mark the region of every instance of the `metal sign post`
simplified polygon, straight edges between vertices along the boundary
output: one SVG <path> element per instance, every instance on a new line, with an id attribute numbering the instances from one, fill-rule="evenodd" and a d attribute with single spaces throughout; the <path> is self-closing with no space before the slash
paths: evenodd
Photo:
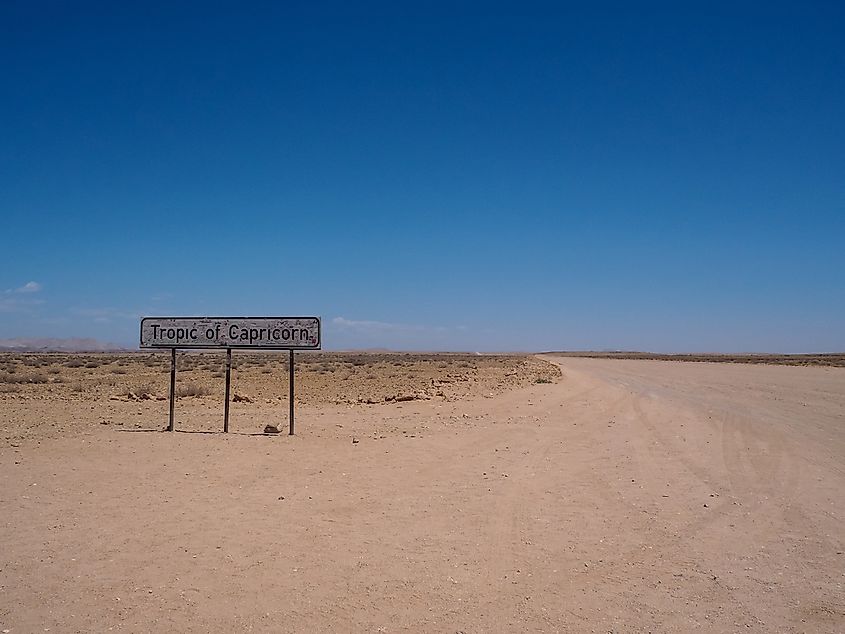
<path id="1" fill-rule="evenodd" d="M 225 397 L 224 420 L 224 433 L 228 433 L 229 429 L 229 418 L 230 396 L 230 379 L 231 375 L 232 353 L 231 348 L 227 348 L 226 368 L 225 379 Z"/>
<path id="2" fill-rule="evenodd" d="M 174 417 L 175 395 L 176 365 L 176 348 L 171 348 L 171 368 L 170 381 L 169 404 L 169 422 L 167 430 L 173 433 L 174 429 Z"/>
<path id="3" fill-rule="evenodd" d="M 229 423 L 232 349 L 289 350 L 289 435 L 294 435 L 295 431 L 295 350 L 321 350 L 321 321 L 319 317 L 146 317 L 141 320 L 140 339 L 140 348 L 165 348 L 171 351 L 170 399 L 168 431 L 175 431 L 175 405 L 176 349 L 227 349 L 225 386 L 224 433 L 229 432 Z M 276 425 L 268 424 L 264 433 L 280 433 Z"/>
<path id="4" fill-rule="evenodd" d="M 289 435 L 294 435 L 294 384 L 295 386 L 294 377 L 294 350 L 290 350 L 289 365 Z"/>

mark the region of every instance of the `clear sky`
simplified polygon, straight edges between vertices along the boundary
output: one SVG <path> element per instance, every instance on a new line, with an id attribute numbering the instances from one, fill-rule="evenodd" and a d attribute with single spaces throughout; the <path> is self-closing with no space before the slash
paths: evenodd
<path id="1" fill-rule="evenodd" d="M 124 345 L 136 345 L 140 315 L 321 315 L 326 348 L 369 347 L 470 350 L 631 349 L 662 351 L 845 351 L 845 10 L 841 2 L 620 3 L 172 2 L 0 2 L 0 338 L 90 336 Z"/>

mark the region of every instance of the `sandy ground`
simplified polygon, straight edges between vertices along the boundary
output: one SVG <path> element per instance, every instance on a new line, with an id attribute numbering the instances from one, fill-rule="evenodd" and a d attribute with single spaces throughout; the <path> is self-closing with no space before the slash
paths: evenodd
<path id="1" fill-rule="evenodd" d="M 128 361 L 51 371 L 55 360 L 34 369 L 10 362 L 16 376 L 32 371 L 61 380 L 8 386 L 0 403 L 0 630 L 12 632 L 164 631 L 689 632 L 845 632 L 845 369 L 835 368 L 561 358 L 378 357 L 351 362 L 340 354 L 331 369 L 305 368 L 296 437 L 254 435 L 269 420 L 283 422 L 288 403 L 274 395 L 284 367 L 255 365 L 238 370 L 238 389 L 253 401 L 233 404 L 233 434 L 209 433 L 222 425 L 218 396 L 179 399 L 180 434 L 158 432 L 166 419 L 164 366 Z M 152 397 L 140 396 L 139 382 L 156 380 Z"/>

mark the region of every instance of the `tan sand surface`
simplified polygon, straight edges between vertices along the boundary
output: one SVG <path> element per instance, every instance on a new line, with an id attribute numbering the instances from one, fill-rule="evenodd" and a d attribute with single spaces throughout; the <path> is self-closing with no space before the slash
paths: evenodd
<path id="1" fill-rule="evenodd" d="M 452 355 L 303 355 L 296 436 L 256 436 L 268 420 L 283 424 L 287 411 L 284 357 L 241 359 L 234 391 L 250 399 L 232 405 L 232 434 L 215 433 L 222 424 L 220 356 L 185 356 L 179 384 L 209 394 L 178 399 L 179 433 L 159 432 L 166 421 L 166 358 L 141 355 L 87 357 L 80 367 L 66 367 L 72 357 L 18 356 L 3 359 L 0 399 L 0 629 L 12 632 L 166 631 L 579 632 L 845 632 L 845 369 L 630 360 Z"/>

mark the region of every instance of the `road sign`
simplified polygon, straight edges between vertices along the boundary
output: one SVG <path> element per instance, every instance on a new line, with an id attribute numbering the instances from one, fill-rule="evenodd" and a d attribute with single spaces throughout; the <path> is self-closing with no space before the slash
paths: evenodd
<path id="1" fill-rule="evenodd" d="M 197 349 L 224 348 L 227 352 L 225 387 L 224 433 L 229 431 L 229 404 L 232 349 L 289 350 L 289 434 L 294 435 L 294 350 L 321 350 L 321 323 L 319 317 L 146 317 L 141 320 L 140 348 L 164 348 L 171 349 L 170 395 L 168 431 L 175 431 L 175 416 L 176 352 L 178 348 L 192 348 Z M 265 433 L 279 433 L 278 427 L 269 423 L 265 428 Z"/>
<path id="2" fill-rule="evenodd" d="M 319 317 L 146 317 L 141 320 L 140 348 L 198 348 L 302 350 L 321 350 L 321 325 Z"/>

